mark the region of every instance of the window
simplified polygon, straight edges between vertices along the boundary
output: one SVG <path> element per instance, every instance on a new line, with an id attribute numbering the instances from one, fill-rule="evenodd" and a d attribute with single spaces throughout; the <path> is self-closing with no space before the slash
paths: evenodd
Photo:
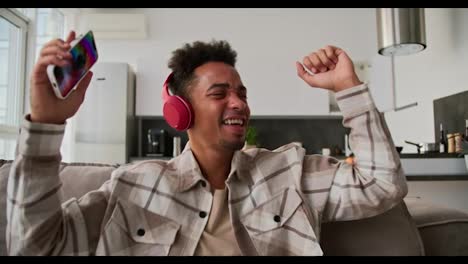
<path id="1" fill-rule="evenodd" d="M 25 84 L 26 60 L 26 42 L 28 19 L 23 16 L 18 12 L 12 9 L 1 8 L 0 11 L 0 158 L 5 159 L 12 159 L 14 156 L 14 152 L 19 124 L 23 109 Z"/>
<path id="2" fill-rule="evenodd" d="M 29 91 L 25 88 L 29 86 L 29 74 L 25 66 L 32 67 L 35 63 L 44 44 L 52 39 L 64 37 L 64 27 L 65 21 L 63 13 L 59 10 L 54 8 L 1 8 L 0 11 L 0 159 L 13 159 L 19 127 L 24 111 L 29 111 Z M 65 139 L 62 148 L 62 152 L 67 149 L 68 143 Z M 28 43 L 25 43 L 29 37 Z"/>
<path id="3" fill-rule="evenodd" d="M 37 14 L 36 19 L 37 19 L 36 34 L 35 48 L 36 52 L 34 61 L 36 61 L 39 56 L 41 48 L 49 41 L 56 38 L 64 38 L 64 14 L 57 9 L 53 8 L 38 8 L 36 14 Z"/>

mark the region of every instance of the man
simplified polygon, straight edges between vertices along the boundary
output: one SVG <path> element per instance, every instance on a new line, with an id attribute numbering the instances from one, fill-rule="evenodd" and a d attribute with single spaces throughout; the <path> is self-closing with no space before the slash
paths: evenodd
<path id="1" fill-rule="evenodd" d="M 272 151 L 258 148 L 240 151 L 244 144 L 250 112 L 247 102 L 247 91 L 235 67 L 236 55 L 227 42 L 193 43 L 175 51 L 169 63 L 174 75 L 168 81 L 172 92 L 186 100 L 191 106 L 194 118 L 188 129 L 189 142 L 181 155 L 169 161 L 148 161 L 122 166 L 114 171 L 111 179 L 98 190 L 90 192 L 82 198 L 69 200 L 61 206 L 58 194 L 60 187 L 58 172 L 60 157 L 59 151 L 66 120 L 75 114 L 84 98 L 92 73 L 88 74 L 67 101 L 56 98 L 47 79 L 46 68 L 48 64 L 64 65 L 70 58 L 67 49 L 75 36 L 72 31 L 65 42 L 57 39 L 46 44 L 34 69 L 31 80 L 31 112 L 24 121 L 19 138 L 18 155 L 12 167 L 8 188 L 8 217 L 7 238 L 9 254 L 20 255 L 316 255 L 322 255 L 320 244 L 320 226 L 322 222 L 358 219 L 380 214 L 398 204 L 408 192 L 400 162 L 384 119 L 375 107 L 366 85 L 360 82 L 355 73 L 352 62 L 343 49 L 329 46 L 312 53 L 296 64 L 299 77 L 312 87 L 318 87 L 334 91 L 344 117 L 343 124 L 351 129 L 350 144 L 356 157 L 352 164 L 319 155 L 305 155 L 305 150 L 293 143 Z"/>

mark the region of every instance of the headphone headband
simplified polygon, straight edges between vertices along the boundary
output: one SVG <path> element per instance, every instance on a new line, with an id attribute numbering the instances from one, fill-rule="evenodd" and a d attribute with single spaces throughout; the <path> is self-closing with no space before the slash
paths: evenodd
<path id="1" fill-rule="evenodd" d="M 163 85 L 162 96 L 164 101 L 167 101 L 170 96 L 171 96 L 169 92 L 169 83 L 174 77 L 174 72 L 171 72 L 166 79 Z"/>

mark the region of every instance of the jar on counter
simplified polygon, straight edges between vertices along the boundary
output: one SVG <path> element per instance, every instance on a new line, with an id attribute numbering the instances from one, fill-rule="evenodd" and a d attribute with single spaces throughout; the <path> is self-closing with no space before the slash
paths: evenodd
<path id="1" fill-rule="evenodd" d="M 455 133 L 454 135 L 455 147 L 455 151 L 456 153 L 460 153 L 463 152 L 462 139 L 463 141 L 462 134 L 460 133 Z"/>
<path id="2" fill-rule="evenodd" d="M 447 134 L 447 137 L 448 151 L 446 152 L 450 153 L 454 153 L 455 151 L 455 138 L 454 134 Z"/>

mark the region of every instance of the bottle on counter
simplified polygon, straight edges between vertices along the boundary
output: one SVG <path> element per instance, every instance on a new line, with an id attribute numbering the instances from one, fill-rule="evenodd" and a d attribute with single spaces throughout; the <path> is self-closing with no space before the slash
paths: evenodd
<path id="1" fill-rule="evenodd" d="M 443 131 L 443 126 L 441 122 L 440 126 L 440 130 L 439 147 L 439 152 L 442 153 L 447 153 L 447 143 L 444 130 Z"/>
<path id="2" fill-rule="evenodd" d="M 345 134 L 345 156 L 348 157 L 350 156 L 352 152 L 349 144 L 349 135 L 347 134 Z"/>

